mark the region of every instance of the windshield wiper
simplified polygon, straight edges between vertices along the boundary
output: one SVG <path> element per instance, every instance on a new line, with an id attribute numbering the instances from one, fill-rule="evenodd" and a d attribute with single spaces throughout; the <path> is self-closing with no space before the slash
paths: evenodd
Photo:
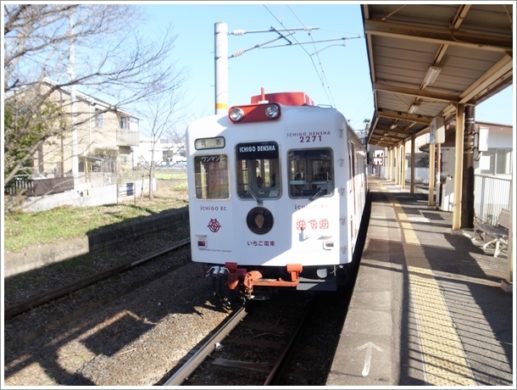
<path id="1" fill-rule="evenodd" d="M 257 203 L 258 205 L 262 205 L 263 204 L 263 200 L 255 193 L 252 190 L 249 186 L 247 191 L 251 196 Z"/>
<path id="2" fill-rule="evenodd" d="M 310 197 L 310 201 L 313 201 L 323 195 L 326 191 L 323 187 L 319 187 L 317 192 L 313 195 Z"/>

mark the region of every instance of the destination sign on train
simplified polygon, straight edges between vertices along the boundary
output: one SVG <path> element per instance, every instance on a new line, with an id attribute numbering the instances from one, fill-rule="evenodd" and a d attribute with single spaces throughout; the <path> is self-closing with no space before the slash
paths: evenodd
<path id="1" fill-rule="evenodd" d="M 224 148 L 225 146 L 225 141 L 224 137 L 220 136 L 219 137 L 205 138 L 199 138 L 195 140 L 195 149 L 198 150 L 209 149 Z"/>
<path id="2" fill-rule="evenodd" d="M 237 159 L 257 159 L 278 158 L 278 146 L 276 142 L 259 142 L 257 143 L 242 143 L 237 145 Z"/>

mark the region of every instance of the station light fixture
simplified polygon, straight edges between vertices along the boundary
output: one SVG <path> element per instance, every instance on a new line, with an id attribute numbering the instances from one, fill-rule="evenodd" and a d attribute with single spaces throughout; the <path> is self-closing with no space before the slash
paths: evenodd
<path id="1" fill-rule="evenodd" d="M 417 110 L 419 106 L 415 104 L 412 104 L 409 108 L 408 112 L 411 114 L 414 114 Z"/>
<path id="2" fill-rule="evenodd" d="M 441 68 L 436 66 L 430 66 L 428 69 L 423 81 L 423 87 L 425 87 L 434 83 L 439 75 L 441 71 Z"/>

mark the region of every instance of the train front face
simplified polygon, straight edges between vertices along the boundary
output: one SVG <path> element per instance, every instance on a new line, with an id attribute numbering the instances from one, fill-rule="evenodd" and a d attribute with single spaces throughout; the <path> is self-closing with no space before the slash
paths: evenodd
<path id="1" fill-rule="evenodd" d="M 247 269 L 261 268 L 275 277 L 275 270 L 282 272 L 288 264 L 300 264 L 304 270 L 301 276 L 320 270 L 319 275 L 325 274 L 324 270 L 350 262 L 349 238 L 347 234 L 348 220 L 347 216 L 348 168 L 346 121 L 340 113 L 333 109 L 310 106 L 282 106 L 280 117 L 275 120 L 235 123 L 225 116 L 216 116 L 200 120 L 190 126 L 187 133 L 189 186 L 189 210 L 193 261 L 222 266 L 229 261 Z"/>

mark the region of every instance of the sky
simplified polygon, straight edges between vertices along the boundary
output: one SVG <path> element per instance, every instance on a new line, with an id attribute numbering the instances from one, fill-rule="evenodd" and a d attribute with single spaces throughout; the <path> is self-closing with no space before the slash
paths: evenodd
<path id="1" fill-rule="evenodd" d="M 191 121 L 214 113 L 215 96 L 214 67 L 214 26 L 217 21 L 227 23 L 229 31 L 246 30 L 248 34 L 227 36 L 230 55 L 244 49 L 245 53 L 229 60 L 229 105 L 248 104 L 252 96 L 260 93 L 262 87 L 266 93 L 296 91 L 302 91 L 308 94 L 316 104 L 333 106 L 341 111 L 355 130 L 364 129 L 364 121 L 372 119 L 374 108 L 372 88 L 361 14 L 360 3 L 352 2 L 325 1 L 257 2 L 252 1 L 230 2 L 216 2 L 118 1 L 136 8 L 140 21 L 130 28 L 151 42 L 160 42 L 169 27 L 176 36 L 175 46 L 168 54 L 167 61 L 182 71 L 184 80 L 178 93 L 181 97 L 176 116 L 174 132 L 181 136 Z M 476 120 L 504 124 L 514 124 L 513 88 L 509 88 L 476 107 Z M 270 31 L 273 27 L 278 30 L 289 29 L 302 29 L 287 38 L 292 44 Z M 142 136 L 149 136 L 148 125 L 142 119 L 140 128 Z M 141 106 L 129 106 L 123 108 L 136 113 L 141 112 Z M 274 48 L 265 48 L 264 43 L 275 40 L 270 45 L 282 46 Z M 96 2 L 82 2 L 89 5 Z"/>
<path id="2" fill-rule="evenodd" d="M 342 112 L 356 130 L 364 127 L 364 120 L 372 118 L 374 110 L 373 97 L 360 6 L 352 2 L 285 3 L 280 5 L 262 2 L 182 4 L 161 2 L 151 4 L 136 4 L 141 10 L 142 24 L 139 31 L 156 40 L 171 25 L 176 36 L 175 47 L 170 54 L 170 60 L 183 70 L 185 77 L 181 90 L 183 106 L 179 127 L 184 127 L 190 120 L 214 114 L 214 23 L 226 22 L 230 32 L 241 29 L 249 31 L 314 27 L 318 30 L 297 32 L 289 38 L 293 45 L 282 39 L 276 41 L 270 45 L 287 45 L 279 48 L 256 48 L 229 60 L 229 105 L 249 103 L 250 96 L 259 94 L 261 86 L 267 92 L 302 91 L 308 94 L 317 104 L 332 105 Z M 476 107 L 476 120 L 506 124 L 513 124 L 513 89 L 510 87 Z M 276 32 L 250 33 L 239 36 L 232 35 L 228 37 L 229 54 L 255 47 L 278 37 Z M 307 42 L 338 39 L 334 42 L 300 45 L 295 42 Z M 177 132 L 182 133 L 185 128 L 177 128 Z"/>
<path id="3" fill-rule="evenodd" d="M 259 94 L 262 86 L 267 92 L 304 91 L 318 104 L 334 106 L 344 114 L 354 127 L 363 127 L 363 119 L 370 119 L 373 112 L 373 104 L 366 51 L 363 37 L 360 7 L 356 5 L 299 5 L 248 4 L 232 5 L 188 5 L 165 4 L 161 5 L 140 5 L 147 20 L 152 21 L 152 30 L 147 30 L 148 34 L 159 34 L 170 24 L 177 35 L 176 48 L 171 55 L 171 61 L 175 61 L 185 72 L 186 78 L 183 86 L 184 98 L 188 106 L 188 118 L 214 114 L 214 26 L 216 22 L 226 22 L 230 32 L 240 29 L 251 31 L 269 30 L 273 27 L 279 29 L 313 27 L 319 29 L 309 32 L 301 31 L 289 37 L 293 45 L 269 49 L 257 48 L 229 60 L 229 104 L 249 104 L 251 96 Z M 279 37 L 277 33 L 267 32 L 228 37 L 229 54 L 248 49 Z M 296 42 L 308 42 L 333 39 L 338 41 L 296 46 Z M 270 44 L 280 45 L 289 43 L 282 39 Z"/>

